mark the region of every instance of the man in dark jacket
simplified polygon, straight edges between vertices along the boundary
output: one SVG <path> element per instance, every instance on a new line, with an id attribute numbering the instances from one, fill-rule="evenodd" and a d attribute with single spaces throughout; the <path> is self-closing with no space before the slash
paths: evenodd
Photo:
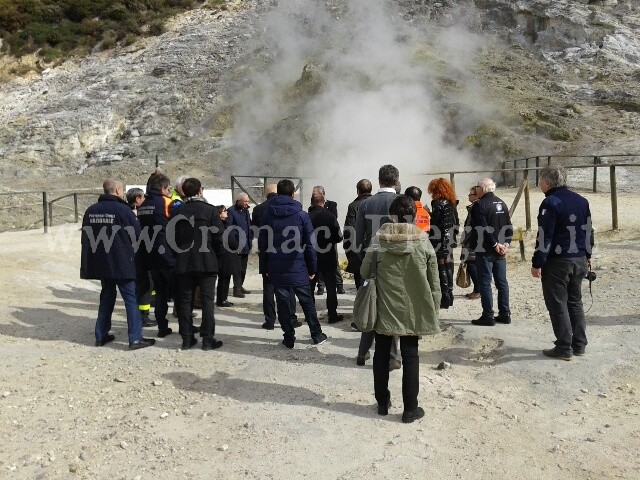
<path id="1" fill-rule="evenodd" d="M 124 300 L 127 316 L 129 349 L 133 350 L 153 345 L 155 340 L 142 338 L 142 318 L 137 305 L 136 292 L 136 266 L 134 245 L 140 234 L 140 228 L 135 216 L 125 201 L 123 181 L 108 179 L 103 182 L 104 194 L 100 196 L 97 203 L 89 207 L 84 214 L 81 241 L 81 279 L 100 279 L 102 287 L 99 308 L 95 328 L 96 346 L 102 346 L 114 340 L 114 335 L 110 334 L 112 313 L 116 299 L 116 286 Z"/>
<path id="2" fill-rule="evenodd" d="M 343 320 L 343 315 L 338 315 L 337 310 L 336 272 L 337 264 L 337 244 L 342 242 L 342 236 L 337 218 L 325 208 L 325 199 L 320 193 L 314 193 L 311 199 L 311 207 L 309 211 L 309 215 L 313 226 L 316 238 L 317 256 L 317 268 L 316 275 L 310 282 L 310 287 L 312 294 L 315 290 L 315 285 L 319 273 L 324 277 L 327 294 L 328 323 L 332 324 Z"/>
<path id="3" fill-rule="evenodd" d="M 182 184 L 182 189 L 185 195 L 184 203 L 177 210 L 169 225 L 169 239 L 171 243 L 171 230 L 175 230 L 175 246 L 176 256 L 175 273 L 178 277 L 180 301 L 178 309 L 180 333 L 183 339 L 182 350 L 189 349 L 198 343 L 194 335 L 192 312 L 195 287 L 199 285 L 202 305 L 202 324 L 200 328 L 203 350 L 217 349 L 222 346 L 222 342 L 215 339 L 214 296 L 219 265 L 218 259 L 222 252 L 222 232 L 224 228 L 215 207 L 207 203 L 202 194 L 201 182 L 195 178 L 186 178 Z"/>
<path id="4" fill-rule="evenodd" d="M 344 241 L 343 246 L 347 257 L 348 263 L 346 271 L 353 274 L 356 288 L 360 288 L 363 282 L 360 272 L 361 259 L 356 250 L 355 235 L 355 229 L 357 213 L 362 202 L 371 197 L 372 185 L 368 179 L 362 179 L 356 184 L 357 194 L 357 198 L 348 205 L 347 213 L 344 224 Z"/>
<path id="5" fill-rule="evenodd" d="M 325 198 L 325 204 L 324 209 L 331 213 L 334 217 L 338 218 L 337 203 L 326 199 L 326 194 L 323 186 L 314 186 L 313 188 L 312 195 L 320 195 Z M 335 253 L 336 257 L 335 280 L 337 293 L 341 294 L 345 293 L 342 275 L 338 263 L 338 254 L 337 249 Z M 316 278 L 318 289 L 318 295 L 323 295 L 325 290 L 324 274 L 319 274 Z"/>
<path id="6" fill-rule="evenodd" d="M 361 203 L 356 216 L 355 237 L 356 243 L 355 247 L 361 261 L 363 259 L 374 235 L 383 224 L 392 221 L 389 217 L 389 206 L 398 195 L 396 189 L 400 184 L 398 168 L 390 164 L 380 167 L 378 176 L 379 186 L 379 191 Z M 357 359 L 357 365 L 365 365 L 366 360 L 370 357 L 369 351 L 375 339 L 375 332 L 362 332 Z M 391 354 L 390 369 L 399 369 L 401 364 L 397 357 L 397 347 L 399 343 L 399 338 L 395 337 Z"/>
<path id="7" fill-rule="evenodd" d="M 513 228 L 507 206 L 500 198 L 495 195 L 495 184 L 493 180 L 486 178 L 479 182 L 476 188 L 478 199 L 473 205 L 471 211 L 471 224 L 472 230 L 469 236 L 469 249 L 476 252 L 476 265 L 483 312 L 481 317 L 476 320 L 472 320 L 472 324 L 483 326 L 494 326 L 496 322 L 507 324 L 511 323 L 509 300 L 509 288 L 506 275 L 506 256 L 513 234 Z M 492 276 L 498 291 L 498 316 L 494 318 L 492 290 Z"/>
<path id="8" fill-rule="evenodd" d="M 293 294 L 297 297 L 304 312 L 314 344 L 318 345 L 325 342 L 327 338 L 323 332 L 317 318 L 317 314 L 308 281 L 313 279 L 317 270 L 317 261 L 313 228 L 308 214 L 302 211 L 301 204 L 293 199 L 295 187 L 291 180 L 283 179 L 277 185 L 278 196 L 272 199 L 263 218 L 263 227 L 259 233 L 259 249 L 260 273 L 267 275 L 274 286 L 278 311 L 278 319 L 284 334 L 283 344 L 290 349 L 294 347 L 295 339 L 295 331 L 291 321 L 292 313 L 290 309 L 291 295 Z"/>
<path id="9" fill-rule="evenodd" d="M 253 232 L 251 228 L 251 219 L 249 213 L 249 197 L 245 192 L 238 194 L 235 204 L 228 209 L 228 226 L 236 230 L 240 247 L 238 254 L 240 256 L 241 272 L 241 284 L 237 285 L 234 277 L 233 297 L 243 298 L 247 294 L 252 293 L 243 287 L 246 276 L 249 255 L 252 247 L 253 236 Z"/>
<path id="10" fill-rule="evenodd" d="M 261 327 L 267 330 L 274 330 L 276 318 L 276 307 L 274 286 L 269 280 L 268 275 L 262 274 L 263 294 L 263 311 L 265 320 Z M 254 230 L 254 237 L 257 233 L 262 226 L 262 219 L 268 207 L 270 200 L 277 196 L 277 184 L 267 184 L 264 191 L 266 200 L 253 208 L 252 215 L 252 226 Z M 295 329 L 303 324 L 295 316 L 296 307 L 296 302 L 295 295 L 291 294 L 291 298 L 290 311 L 293 312 L 292 319 L 292 323 Z"/>
<path id="11" fill-rule="evenodd" d="M 167 241 L 166 228 L 169 221 L 168 207 L 171 202 L 169 187 L 170 181 L 166 175 L 156 172 L 149 178 L 147 195 L 145 200 L 138 210 L 138 219 L 142 228 L 140 248 L 141 262 L 144 270 L 150 272 L 156 294 L 155 299 L 155 316 L 158 327 L 158 337 L 162 338 L 172 333 L 172 329 L 167 324 L 168 302 L 170 298 L 171 270 L 174 265 L 173 253 Z M 139 284 L 138 291 L 145 291 L 148 286 L 143 283 L 148 275 L 143 274 L 138 277 Z"/>
<path id="12" fill-rule="evenodd" d="M 594 243 L 594 238 L 589 204 L 586 199 L 566 187 L 566 174 L 563 167 L 546 167 L 540 171 L 539 186 L 546 198 L 540 205 L 538 219 L 538 233 L 536 250 L 533 256 L 531 274 L 536 278 L 541 278 L 544 300 L 549 313 L 556 340 L 554 348 L 543 350 L 544 355 L 565 360 L 571 360 L 572 355 L 584 355 L 587 343 L 585 317 L 582 302 L 581 286 L 591 267 L 591 254 Z"/>

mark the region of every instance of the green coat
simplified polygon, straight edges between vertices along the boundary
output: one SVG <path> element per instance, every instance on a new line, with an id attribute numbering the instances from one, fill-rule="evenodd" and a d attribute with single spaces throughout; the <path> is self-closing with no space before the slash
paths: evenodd
<path id="1" fill-rule="evenodd" d="M 369 278 L 371 274 L 371 265 L 373 250 L 377 250 L 377 310 L 378 318 L 375 329 L 377 333 L 392 336 L 415 336 L 433 334 L 440 332 L 438 317 L 441 293 L 435 253 L 427 234 L 413 224 L 399 223 L 386 223 L 380 229 L 374 238 L 361 266 L 360 272 L 363 278 Z"/>

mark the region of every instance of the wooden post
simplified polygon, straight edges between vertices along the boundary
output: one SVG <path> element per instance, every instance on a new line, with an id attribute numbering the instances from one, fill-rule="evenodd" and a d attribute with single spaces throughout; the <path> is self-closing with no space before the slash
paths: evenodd
<path id="1" fill-rule="evenodd" d="M 527 172 L 527 176 L 526 174 L 525 176 L 523 171 L 523 179 L 527 178 L 526 179 L 528 180 L 528 169 L 530 166 L 529 162 L 529 158 L 528 157 L 525 161 L 525 167 L 527 170 L 524 170 Z"/>
<path id="2" fill-rule="evenodd" d="M 612 230 L 618 230 L 618 216 L 617 193 L 617 183 L 615 165 L 611 165 L 610 168 L 610 185 L 611 197 L 612 219 Z"/>
<path id="3" fill-rule="evenodd" d="M 53 226 L 53 204 L 51 201 L 48 205 L 49 217 L 49 225 L 52 226 Z"/>
<path id="4" fill-rule="evenodd" d="M 596 193 L 597 191 L 597 174 L 598 168 L 594 166 L 593 173 L 593 192 Z M 594 165 L 598 164 L 600 159 L 596 156 L 594 156 L 593 161 Z"/>
<path id="5" fill-rule="evenodd" d="M 46 191 L 43 191 L 42 194 L 43 215 L 43 219 L 44 233 L 48 233 L 48 228 L 49 224 L 48 219 L 48 208 L 47 195 Z"/>
<path id="6" fill-rule="evenodd" d="M 502 169 L 503 171 L 501 172 L 502 176 L 502 184 L 505 185 L 506 181 L 504 169 L 505 171 L 506 167 L 507 169 L 506 164 L 508 162 L 504 161 L 502 163 Z"/>
<path id="7" fill-rule="evenodd" d="M 232 202 L 235 202 L 235 191 L 234 187 L 235 183 L 235 178 L 232 174 L 231 179 L 231 192 L 232 196 L 231 198 Z"/>
<path id="8" fill-rule="evenodd" d="M 78 201 L 78 194 L 76 193 L 73 194 L 74 205 L 75 223 L 78 223 L 79 221 Z"/>
<path id="9" fill-rule="evenodd" d="M 156 169 L 159 168 L 159 157 L 157 153 L 155 156 L 155 167 Z"/>
<path id="10" fill-rule="evenodd" d="M 517 188 L 517 171 L 515 171 L 515 170 L 517 166 L 517 160 L 515 160 L 513 161 L 513 165 L 514 173 L 513 171 L 514 177 L 514 187 L 512 188 Z"/>
<path id="11" fill-rule="evenodd" d="M 551 158 L 553 157 L 549 156 L 547 158 L 547 166 L 550 166 L 551 162 Z"/>
<path id="12" fill-rule="evenodd" d="M 452 172 L 448 175 L 450 175 L 450 180 L 455 192 L 455 173 Z"/>
<path id="13" fill-rule="evenodd" d="M 538 169 L 540 165 L 540 157 L 538 156 L 537 155 L 535 163 L 536 165 L 536 186 L 538 186 L 539 182 L 539 171 Z"/>
<path id="14" fill-rule="evenodd" d="M 529 179 L 529 170 L 525 170 L 524 173 L 524 182 L 523 180 L 524 186 L 525 205 L 526 223 L 526 230 L 527 232 L 531 231 L 531 213 L 530 209 L 531 207 L 530 202 Z"/>

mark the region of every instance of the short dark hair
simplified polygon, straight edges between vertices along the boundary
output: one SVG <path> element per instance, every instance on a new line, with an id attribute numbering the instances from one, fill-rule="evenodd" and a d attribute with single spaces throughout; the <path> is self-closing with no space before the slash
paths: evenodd
<path id="1" fill-rule="evenodd" d="M 400 195 L 394 199 L 389 208 L 389 214 L 392 216 L 397 217 L 397 223 L 413 223 L 416 215 L 416 205 L 412 198 L 406 195 Z"/>
<path id="2" fill-rule="evenodd" d="M 311 196 L 311 206 L 321 206 L 325 204 L 325 197 L 321 194 L 316 193 Z"/>
<path id="3" fill-rule="evenodd" d="M 155 173 L 150 176 L 147 185 L 148 190 L 154 189 L 152 190 L 162 190 L 162 188 L 166 188 L 170 185 L 170 181 L 169 177 L 161 173 Z"/>
<path id="4" fill-rule="evenodd" d="M 277 187 L 277 191 L 278 195 L 283 195 L 292 196 L 295 192 L 295 185 L 291 180 L 287 179 L 283 179 L 278 182 Z"/>
<path id="5" fill-rule="evenodd" d="M 182 190 L 184 193 L 185 197 L 192 197 L 198 195 L 199 192 L 202 186 L 200 180 L 196 178 L 186 178 L 182 183 Z"/>
<path id="6" fill-rule="evenodd" d="M 225 205 L 217 205 L 219 206 L 215 206 L 216 210 L 218 213 L 218 215 L 221 215 L 226 209 Z"/>
<path id="7" fill-rule="evenodd" d="M 359 194 L 370 193 L 372 192 L 372 185 L 370 180 L 366 179 L 362 179 L 357 183 L 356 187 Z"/>
<path id="8" fill-rule="evenodd" d="M 414 200 L 415 201 L 419 201 L 421 200 L 422 192 L 420 188 L 416 186 L 410 186 L 405 190 L 404 194 L 408 196 Z"/>
<path id="9" fill-rule="evenodd" d="M 394 166 L 389 164 L 387 165 L 383 165 L 379 170 L 379 175 L 378 177 L 380 185 L 384 187 L 393 187 L 399 183 L 399 170 Z"/>

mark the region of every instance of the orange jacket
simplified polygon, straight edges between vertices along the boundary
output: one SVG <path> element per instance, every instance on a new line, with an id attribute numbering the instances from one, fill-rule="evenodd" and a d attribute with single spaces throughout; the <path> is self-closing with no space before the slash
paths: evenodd
<path id="1" fill-rule="evenodd" d="M 416 210 L 415 225 L 419 227 L 422 230 L 428 233 L 430 229 L 430 216 L 429 212 L 425 209 L 420 201 L 415 201 L 416 206 Z"/>

